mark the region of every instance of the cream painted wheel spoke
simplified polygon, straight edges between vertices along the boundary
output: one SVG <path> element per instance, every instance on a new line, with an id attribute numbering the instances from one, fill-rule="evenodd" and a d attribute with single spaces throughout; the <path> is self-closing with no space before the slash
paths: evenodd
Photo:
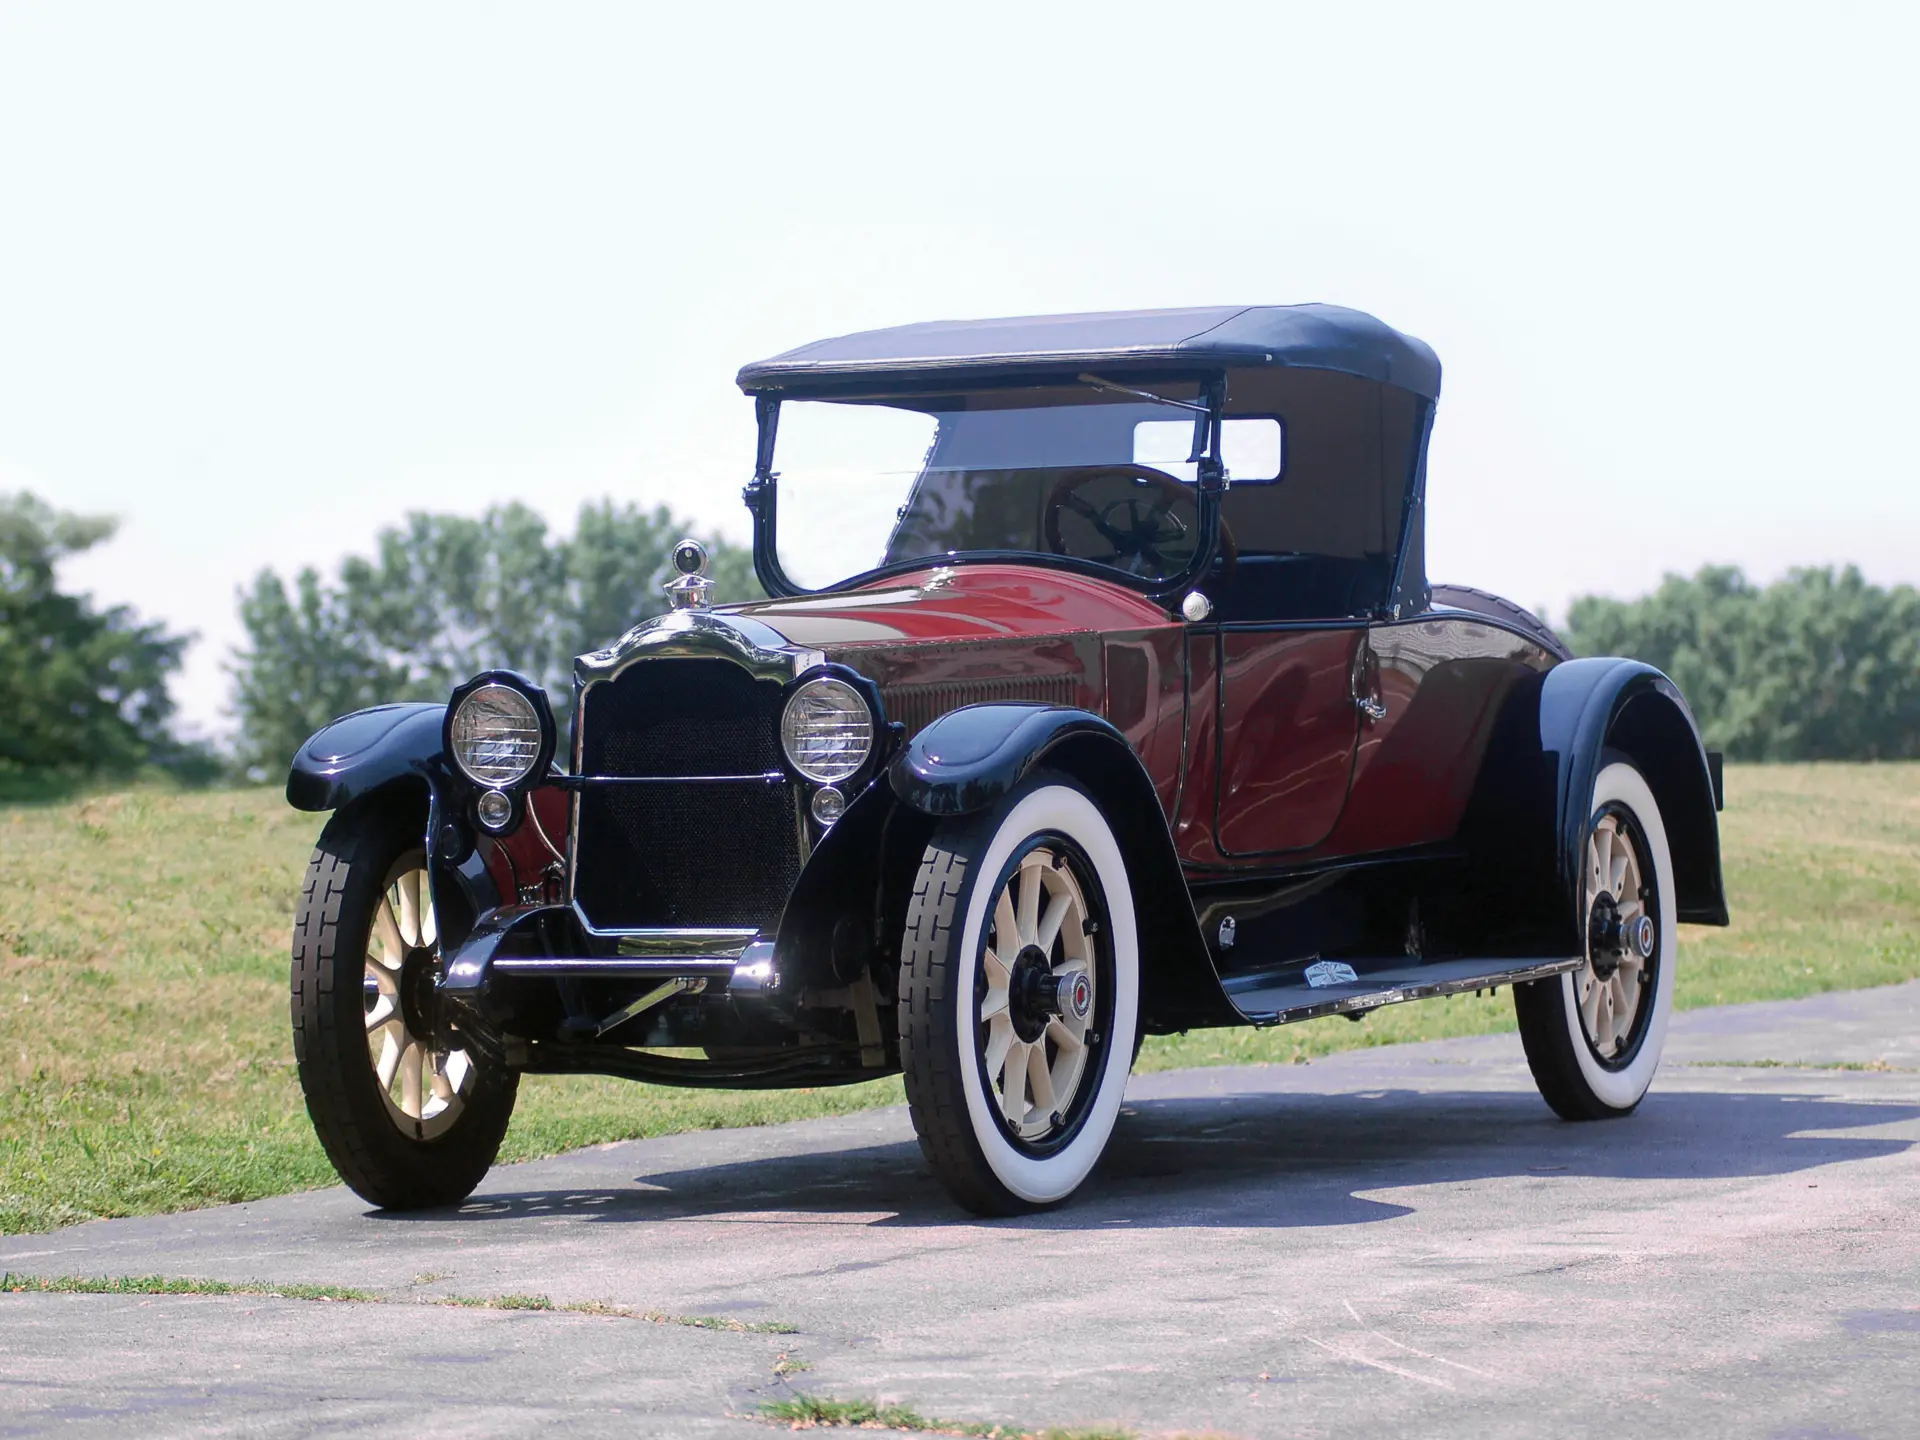
<path id="1" fill-rule="evenodd" d="M 993 1022 L 984 1057 L 984 1067 L 990 1079 L 1001 1073 L 1009 1048 L 1014 1042 L 1015 1036 L 1010 1019 L 1002 1014 Z"/>
<path id="2" fill-rule="evenodd" d="M 1051 1069 L 1047 1063 L 1044 1044 L 1036 1044 L 1028 1047 L 1028 1074 L 1033 1106 L 1041 1118 L 1050 1124 L 1058 1108 Z"/>
<path id="3" fill-rule="evenodd" d="M 1036 944 L 1041 894 L 1043 888 L 1040 852 L 1034 852 L 1022 860 L 1018 878 L 1017 917 L 1017 931 L 1020 944 L 1024 946 Z"/>
<path id="4" fill-rule="evenodd" d="M 1081 1034 L 1076 1034 L 1062 1018 L 1056 1017 L 1049 1021 L 1046 1034 L 1062 1052 L 1078 1052 L 1086 1047 Z M 1085 1022 L 1081 1022 L 1083 1031 Z"/>
<path id="5" fill-rule="evenodd" d="M 1026 1114 L 1026 1082 L 1028 1066 L 1027 1055 L 1029 1047 L 1016 1039 L 1009 1045 L 1002 1074 L 1002 1108 L 1008 1122 L 1018 1129 Z"/>
<path id="6" fill-rule="evenodd" d="M 1041 951 L 1050 953 L 1061 932 L 1063 924 L 1076 907 L 1076 897 L 1070 892 L 1063 890 L 1053 895 L 1038 925 L 1035 943 Z"/>
<path id="7" fill-rule="evenodd" d="M 399 1075 L 401 1091 L 400 1104 L 402 1110 L 409 1118 L 417 1120 L 422 1117 L 422 1077 L 424 1054 L 424 1048 L 416 1041 L 408 1046 L 401 1058 Z"/>
<path id="8" fill-rule="evenodd" d="M 989 1020 L 997 1016 L 1005 1015 L 1009 1009 L 1010 1000 L 1008 990 L 1003 986 L 995 988 L 990 986 L 987 996 L 981 1005 L 980 1016 L 981 1020 Z"/>
<path id="9" fill-rule="evenodd" d="M 1597 982 L 1590 976 L 1584 977 L 1586 986 L 1581 1005 L 1582 1017 L 1588 1034 L 1597 1038 L 1599 1022 L 1600 988 Z"/>
<path id="10" fill-rule="evenodd" d="M 393 888 L 398 911 L 400 936 L 409 947 L 418 947 L 421 943 L 419 892 L 420 871 L 412 871 L 400 876 Z"/>
<path id="11" fill-rule="evenodd" d="M 1011 972 L 1009 965 L 1000 958 L 992 949 L 983 952 L 983 963 L 990 988 L 1004 991 L 1009 983 Z"/>
<path id="12" fill-rule="evenodd" d="M 374 1066 L 381 1088 L 385 1090 L 392 1085 L 399 1066 L 400 1060 L 407 1043 L 404 1028 L 396 1024 L 388 1027 L 383 1037 L 380 1054 L 374 1058 Z"/>
<path id="13" fill-rule="evenodd" d="M 384 1026 L 394 1018 L 398 1010 L 395 997 L 382 993 L 377 999 L 373 1008 L 365 1014 L 365 1027 L 370 1033 Z"/>
<path id="14" fill-rule="evenodd" d="M 403 962 L 407 948 L 388 899 L 383 896 L 376 906 L 372 934 L 379 949 L 369 948 L 369 957 L 377 960 L 389 970 L 398 970 Z"/>
<path id="15" fill-rule="evenodd" d="M 1011 955 L 1017 953 L 1020 947 L 1018 924 L 1012 899 L 1004 889 L 997 900 L 993 921 L 994 937 L 994 947 Z"/>

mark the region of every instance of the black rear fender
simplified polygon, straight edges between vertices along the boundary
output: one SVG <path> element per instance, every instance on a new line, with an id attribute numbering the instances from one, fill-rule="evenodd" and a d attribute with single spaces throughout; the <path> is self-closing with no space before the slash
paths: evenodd
<path id="1" fill-rule="evenodd" d="M 1673 681 L 1649 665 L 1626 659 L 1593 659 L 1568 662 L 1547 672 L 1542 697 L 1542 733 L 1568 737 L 1560 746 L 1558 814 L 1565 883 L 1576 905 L 1594 780 L 1613 752 L 1624 754 L 1644 776 L 1660 809 L 1672 853 L 1679 921 L 1722 926 L 1729 924 L 1723 884 L 1712 765 L 1689 706 Z"/>
<path id="2" fill-rule="evenodd" d="M 1501 713 L 1461 829 L 1470 867 L 1447 922 L 1459 946 L 1487 956 L 1584 954 L 1582 875 L 1591 796 L 1597 774 L 1611 758 L 1622 754 L 1642 772 L 1659 806 L 1672 853 L 1679 921 L 1727 925 L 1712 769 L 1690 710 L 1673 681 L 1651 666 L 1625 659 L 1584 659 L 1565 662 L 1514 689 Z"/>

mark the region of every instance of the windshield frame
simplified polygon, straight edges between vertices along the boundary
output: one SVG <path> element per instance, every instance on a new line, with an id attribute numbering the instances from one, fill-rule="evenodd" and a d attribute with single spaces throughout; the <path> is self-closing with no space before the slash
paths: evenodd
<path id="1" fill-rule="evenodd" d="M 758 439 L 754 474 L 742 496 L 753 517 L 753 557 L 756 575 L 769 596 L 777 599 L 830 594 L 861 588 L 874 582 L 942 566 L 978 564 L 1021 564 L 1068 571 L 1132 589 L 1162 602 L 1186 593 L 1213 564 L 1218 549 L 1220 500 L 1227 484 L 1221 454 L 1226 394 L 1225 370 L 1134 377 L 1142 386 L 1181 382 L 1197 384 L 1205 410 L 1196 427 L 1205 426 L 1205 446 L 1198 457 L 1194 497 L 1199 540 L 1189 565 L 1177 575 L 1158 579 L 1133 575 L 1114 567 L 1077 557 L 1036 550 L 963 550 L 887 563 L 817 588 L 802 587 L 787 576 L 778 555 L 778 473 L 773 466 L 781 401 L 844 401 L 851 398 L 845 388 L 792 389 L 754 394 Z M 958 395 L 982 389 L 1055 389 L 1076 384 L 1104 388 L 1091 382 L 1102 377 L 1076 375 L 1022 378 L 1011 386 L 1003 376 L 991 385 L 954 385 L 950 393 Z M 885 394 L 867 390 L 860 397 L 884 401 Z M 1191 402 L 1169 401 L 1169 406 L 1193 410 Z M 1144 390 L 1130 392 L 1158 399 Z"/>

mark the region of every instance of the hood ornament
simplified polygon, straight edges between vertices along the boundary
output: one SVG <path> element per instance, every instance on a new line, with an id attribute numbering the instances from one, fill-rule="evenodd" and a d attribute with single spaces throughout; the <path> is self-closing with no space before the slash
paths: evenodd
<path id="1" fill-rule="evenodd" d="M 708 557 L 705 547 L 692 538 L 683 538 L 672 548 L 671 561 L 679 577 L 662 585 L 673 609 L 707 609 L 710 605 L 714 581 L 707 575 Z"/>

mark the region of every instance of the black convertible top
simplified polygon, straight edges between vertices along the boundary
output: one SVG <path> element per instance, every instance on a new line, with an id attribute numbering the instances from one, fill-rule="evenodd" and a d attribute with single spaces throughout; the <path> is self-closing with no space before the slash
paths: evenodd
<path id="1" fill-rule="evenodd" d="M 876 388 L 980 378 L 980 372 L 1038 374 L 1084 368 L 1107 374 L 1196 366 L 1201 368 L 1283 366 L 1334 371 L 1388 383 L 1432 400 L 1439 395 L 1441 366 L 1432 348 L 1360 311 L 1330 305 L 1305 304 L 1288 306 L 1208 307 L 916 323 L 822 340 L 742 367 L 736 381 L 748 393 Z"/>

